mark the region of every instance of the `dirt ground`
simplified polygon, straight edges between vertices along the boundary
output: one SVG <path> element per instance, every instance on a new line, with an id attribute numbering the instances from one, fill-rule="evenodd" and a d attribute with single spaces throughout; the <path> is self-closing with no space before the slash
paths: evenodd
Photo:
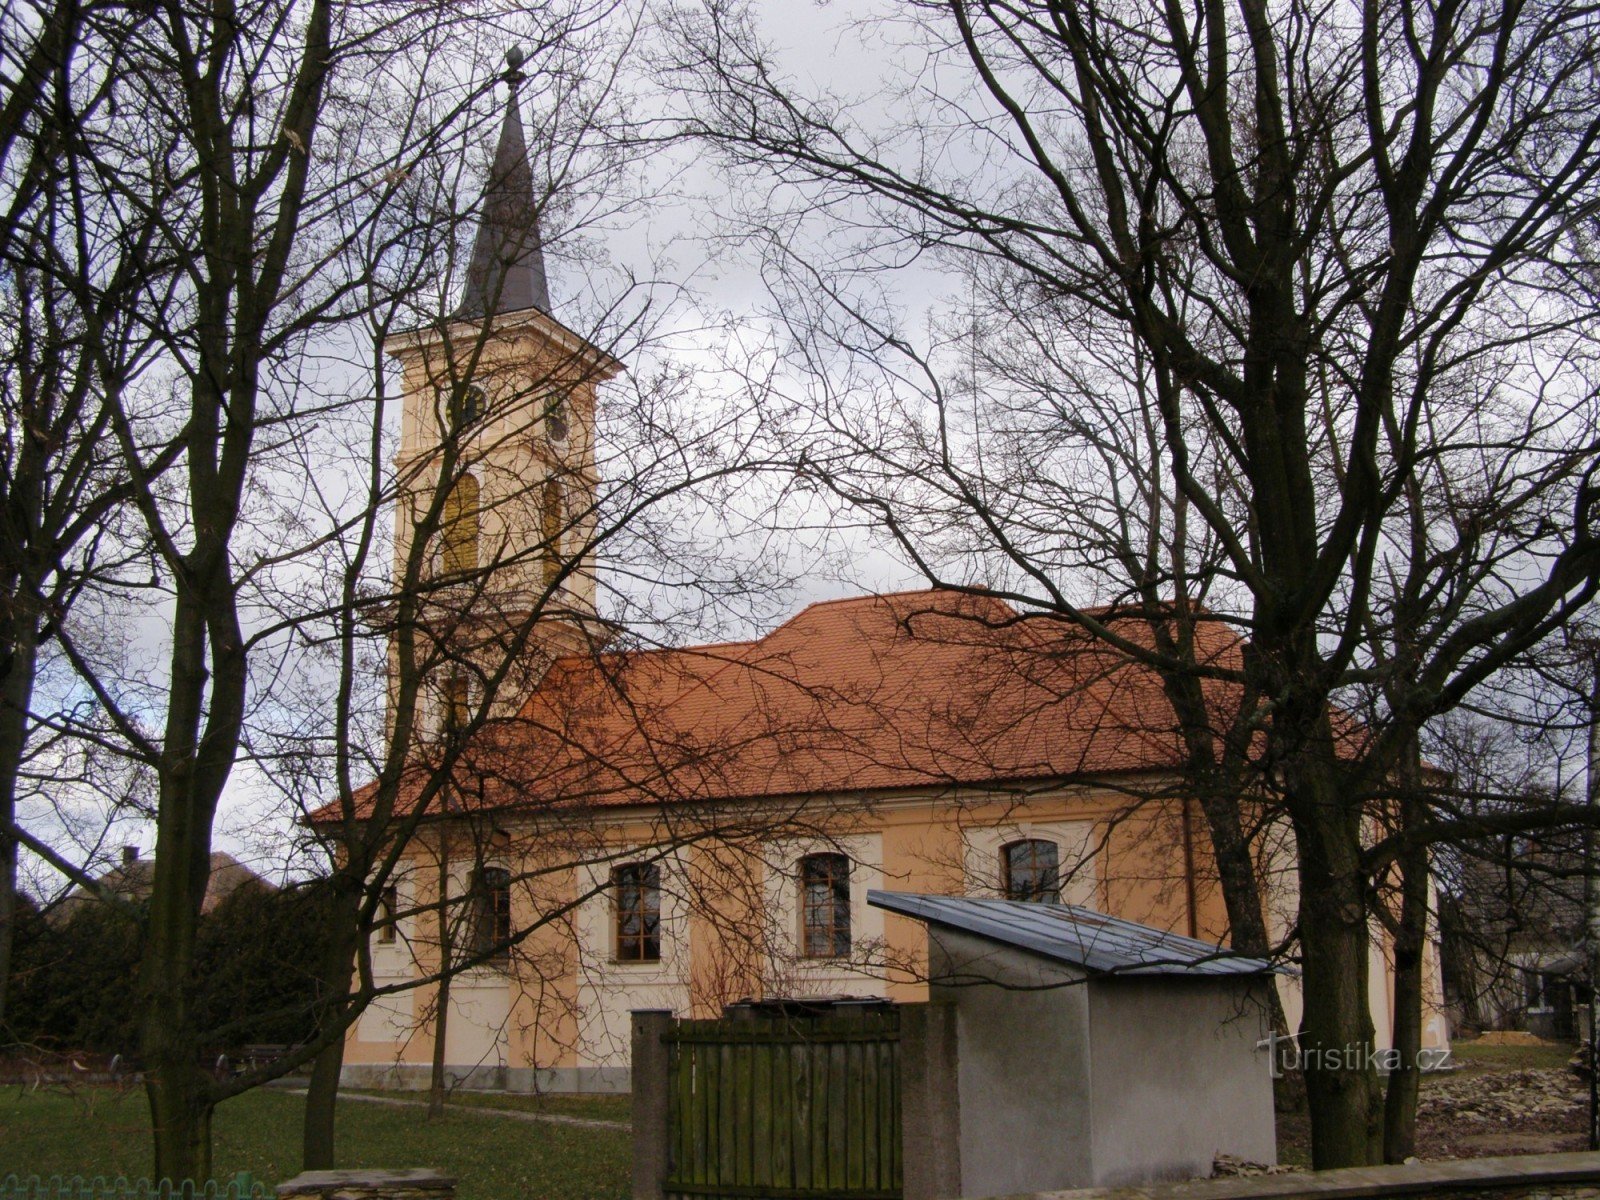
<path id="1" fill-rule="evenodd" d="M 1418 1114 L 1418 1157 L 1426 1160 L 1585 1150 L 1589 1086 L 1565 1066 L 1574 1049 L 1571 1045 L 1499 1046 L 1461 1043 L 1454 1047 L 1453 1069 L 1424 1076 Z M 1304 1113 L 1287 1113 L 1279 1116 L 1279 1161 L 1290 1165 L 1309 1163 L 1309 1141 Z"/>

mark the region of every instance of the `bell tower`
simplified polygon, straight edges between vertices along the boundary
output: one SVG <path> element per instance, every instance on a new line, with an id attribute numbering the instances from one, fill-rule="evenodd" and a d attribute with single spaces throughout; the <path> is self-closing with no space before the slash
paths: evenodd
<path id="1" fill-rule="evenodd" d="M 388 338 L 383 349 L 400 363 L 403 383 L 395 536 L 397 586 L 405 587 L 411 569 L 419 598 L 418 629 L 440 652 L 431 725 L 436 731 L 474 703 L 474 692 L 512 660 L 490 712 L 516 711 L 553 656 L 587 649 L 603 636 L 597 616 L 593 541 L 598 480 L 595 463 L 596 388 L 624 370 L 622 363 L 558 321 L 551 311 L 540 224 L 542 206 L 529 164 L 519 98 L 522 55 L 508 52 L 508 97 L 459 304 L 445 319 Z"/>

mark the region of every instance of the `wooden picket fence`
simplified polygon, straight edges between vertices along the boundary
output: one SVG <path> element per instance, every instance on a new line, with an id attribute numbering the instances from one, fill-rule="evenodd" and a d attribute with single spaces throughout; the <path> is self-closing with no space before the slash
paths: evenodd
<path id="1" fill-rule="evenodd" d="M 899 1012 L 893 1008 L 856 1014 L 801 1017 L 751 1017 L 677 1021 L 662 1035 L 668 1046 L 668 1172 L 663 1187 L 665 1197 L 794 1200 L 900 1200 L 902 1186 L 899 1045 Z"/>

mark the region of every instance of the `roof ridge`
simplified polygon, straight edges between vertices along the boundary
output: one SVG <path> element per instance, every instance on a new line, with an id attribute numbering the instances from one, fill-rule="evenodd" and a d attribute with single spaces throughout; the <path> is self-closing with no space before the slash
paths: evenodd
<path id="1" fill-rule="evenodd" d="M 895 591 L 871 591 L 852 596 L 837 597 L 811 601 L 756 641 L 762 641 L 797 621 L 806 614 L 815 609 L 832 606 L 869 604 L 876 601 L 883 601 L 920 596 L 989 597 L 1006 604 L 1004 598 L 988 589 L 976 590 L 960 587 L 936 585 L 930 587 L 906 589 Z"/>
<path id="2" fill-rule="evenodd" d="M 567 663 L 592 663 L 599 659 L 639 657 L 654 655 L 701 653 L 721 649 L 730 649 L 755 645 L 761 639 L 748 639 L 737 641 L 732 640 L 720 642 L 698 643 L 686 646 L 661 646 L 600 651 L 596 653 L 575 652 L 557 657 L 551 661 L 551 668 Z"/>

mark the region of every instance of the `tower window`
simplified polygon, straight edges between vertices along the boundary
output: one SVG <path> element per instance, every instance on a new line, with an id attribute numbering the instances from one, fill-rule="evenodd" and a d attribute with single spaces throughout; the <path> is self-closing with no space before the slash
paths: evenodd
<path id="1" fill-rule="evenodd" d="M 462 383 L 452 387 L 448 414 L 451 427 L 456 430 L 476 423 L 487 409 L 487 396 L 485 390 L 477 384 Z"/>
<path id="2" fill-rule="evenodd" d="M 458 670 L 446 676 L 441 686 L 441 733 L 446 736 L 458 735 L 467 728 L 471 720 L 470 686 L 466 675 Z"/>
<path id="3" fill-rule="evenodd" d="M 559 480 L 553 473 L 545 478 L 541 495 L 542 549 L 545 585 L 549 586 L 555 582 L 561 571 L 560 546 L 565 520 L 563 489 Z"/>
<path id="4" fill-rule="evenodd" d="M 849 955 L 851 947 L 849 860 L 842 854 L 816 854 L 803 858 L 800 864 L 802 953 L 807 957 L 844 957 Z"/>
<path id="5" fill-rule="evenodd" d="M 616 958 L 620 961 L 659 961 L 660 955 L 660 865 L 651 863 L 619 866 L 613 870 L 612 883 L 616 923 Z"/>
<path id="6" fill-rule="evenodd" d="M 547 434 L 551 442 L 558 443 L 566 441 L 569 431 L 565 393 L 558 391 L 552 391 L 545 397 L 545 419 Z"/>
<path id="7" fill-rule="evenodd" d="M 1001 851 L 1002 889 L 1007 899 L 1056 904 L 1060 902 L 1059 851 L 1055 843 L 1039 839 L 1028 839 L 1007 844 Z"/>
<path id="8" fill-rule="evenodd" d="M 458 479 L 446 499 L 442 515 L 441 550 L 442 569 L 447 574 L 463 574 L 475 570 L 479 564 L 480 487 L 474 475 L 467 474 Z"/>

